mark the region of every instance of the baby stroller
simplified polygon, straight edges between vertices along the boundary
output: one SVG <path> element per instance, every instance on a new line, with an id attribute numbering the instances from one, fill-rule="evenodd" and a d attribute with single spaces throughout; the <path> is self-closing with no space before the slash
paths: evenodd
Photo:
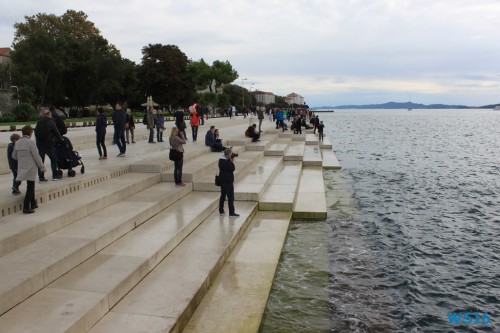
<path id="1" fill-rule="evenodd" d="M 55 144 L 55 150 L 57 161 L 59 175 L 62 176 L 63 173 L 61 169 L 68 169 L 68 177 L 75 177 L 76 173 L 73 168 L 81 165 L 80 172 L 84 175 L 85 169 L 82 159 L 80 155 L 74 150 L 71 141 L 67 137 L 63 136 L 63 141 L 57 142 Z"/>

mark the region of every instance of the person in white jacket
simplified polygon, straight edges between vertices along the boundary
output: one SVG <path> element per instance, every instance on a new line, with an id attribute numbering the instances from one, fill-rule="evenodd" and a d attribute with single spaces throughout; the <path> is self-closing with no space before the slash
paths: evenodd
<path id="1" fill-rule="evenodd" d="M 13 151 L 12 158 L 18 161 L 17 181 L 27 181 L 27 187 L 24 200 L 23 209 L 23 214 L 29 214 L 34 213 L 34 209 L 38 208 L 35 198 L 35 183 L 39 168 L 44 174 L 45 168 L 38 151 L 35 141 L 31 140 L 33 129 L 30 125 L 26 125 L 22 129 L 23 136 L 16 144 Z"/>

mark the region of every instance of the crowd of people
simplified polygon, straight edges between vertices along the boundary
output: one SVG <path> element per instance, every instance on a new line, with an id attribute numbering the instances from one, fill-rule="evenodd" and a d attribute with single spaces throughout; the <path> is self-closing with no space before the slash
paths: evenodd
<path id="1" fill-rule="evenodd" d="M 9 166 L 13 173 L 12 190 L 12 195 L 21 195 L 20 186 L 22 181 L 26 181 L 27 185 L 23 207 L 23 213 L 30 214 L 38 207 L 35 200 L 35 183 L 37 175 L 40 183 L 46 182 L 45 156 L 49 158 L 53 181 L 62 179 L 62 173 L 58 166 L 55 148 L 58 144 L 66 142 L 64 136 L 67 132 L 66 125 L 57 113 L 53 106 L 43 112 L 34 129 L 29 126 L 22 127 L 22 137 L 18 134 L 11 135 L 7 151 Z M 250 112 L 257 117 L 259 123 L 250 125 L 245 132 L 245 136 L 251 138 L 253 142 L 259 142 L 262 131 L 262 124 L 266 114 L 270 122 L 275 122 L 277 129 L 288 130 L 287 122 L 291 124 L 291 128 L 295 134 L 301 134 L 303 129 L 314 128 L 314 133 L 318 132 L 319 138 L 322 142 L 324 125 L 317 115 L 308 110 L 297 109 L 292 111 L 280 109 L 266 109 L 262 107 L 247 109 L 243 114 L 244 118 Z M 223 152 L 219 162 L 219 173 L 221 181 L 221 193 L 219 209 L 220 214 L 224 214 L 224 207 L 225 197 L 229 202 L 229 216 L 238 216 L 234 209 L 234 155 L 231 147 L 224 146 L 219 130 L 212 124 L 205 134 L 205 145 L 211 148 L 211 152 Z M 182 180 L 182 173 L 184 150 L 184 146 L 188 141 L 186 130 L 186 116 L 183 109 L 179 108 L 173 114 L 175 126 L 170 131 L 169 142 L 171 152 L 169 156 L 174 163 L 174 175 L 175 185 L 179 187 L 187 186 Z M 116 103 L 115 107 L 112 112 L 113 134 L 113 142 L 118 148 L 118 157 L 126 157 L 127 144 L 136 144 L 135 135 L 136 122 L 130 109 L 124 109 L 121 103 Z M 161 111 L 157 110 L 151 106 L 147 110 L 142 122 L 149 132 L 148 143 L 164 143 L 163 136 L 166 121 Z M 106 160 L 108 156 L 108 150 L 105 143 L 108 120 L 104 108 L 98 107 L 95 124 L 96 144 L 99 160 Z M 208 109 L 195 104 L 189 107 L 189 121 L 193 142 L 197 142 L 199 125 L 204 125 L 209 113 Z M 231 119 L 237 112 L 234 106 L 228 110 L 228 115 Z M 35 141 L 31 140 L 34 132 Z"/>

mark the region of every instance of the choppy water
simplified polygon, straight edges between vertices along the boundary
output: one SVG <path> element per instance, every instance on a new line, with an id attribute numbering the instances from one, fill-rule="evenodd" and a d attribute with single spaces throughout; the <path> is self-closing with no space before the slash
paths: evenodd
<path id="1" fill-rule="evenodd" d="M 326 125 L 325 134 L 334 145 L 334 150 L 343 170 L 325 172 L 329 210 L 327 222 L 308 222 L 294 221 L 291 227 L 261 330 L 265 332 L 500 332 L 500 112 L 481 110 L 344 110 L 329 114 L 319 114 Z M 474 314 L 471 324 L 450 324 L 448 312 L 479 312 L 478 323 Z M 489 325 L 481 325 L 481 316 L 488 311 Z"/>

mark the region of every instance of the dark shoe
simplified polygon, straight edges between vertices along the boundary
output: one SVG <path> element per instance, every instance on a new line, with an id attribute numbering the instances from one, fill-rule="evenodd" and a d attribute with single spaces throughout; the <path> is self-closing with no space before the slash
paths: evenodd
<path id="1" fill-rule="evenodd" d="M 59 180 L 63 178 L 63 177 L 58 175 L 56 176 L 55 176 L 51 179 L 54 181 L 55 181 Z"/>
<path id="2" fill-rule="evenodd" d="M 153 144 L 157 142 L 151 141 L 147 142 L 149 143 L 153 143 Z"/>
<path id="3" fill-rule="evenodd" d="M 35 212 L 35 211 L 31 209 L 27 210 L 24 210 L 23 208 L 23 214 L 31 214 Z"/>
<path id="4" fill-rule="evenodd" d="M 12 193 L 13 195 L 17 195 L 21 194 L 21 192 L 18 188 L 12 187 Z"/>
<path id="5" fill-rule="evenodd" d="M 45 178 L 40 178 L 39 181 L 39 183 L 45 182 L 49 181 Z"/>
<path id="6" fill-rule="evenodd" d="M 233 213 L 228 215 L 231 217 L 239 217 L 240 215 L 236 213 Z"/>
<path id="7" fill-rule="evenodd" d="M 33 207 L 32 205 L 32 210 L 39 208 L 38 207 L 38 205 L 34 205 Z"/>
<path id="8" fill-rule="evenodd" d="M 218 214 L 220 214 L 220 216 L 224 216 L 226 214 L 223 212 Z"/>

